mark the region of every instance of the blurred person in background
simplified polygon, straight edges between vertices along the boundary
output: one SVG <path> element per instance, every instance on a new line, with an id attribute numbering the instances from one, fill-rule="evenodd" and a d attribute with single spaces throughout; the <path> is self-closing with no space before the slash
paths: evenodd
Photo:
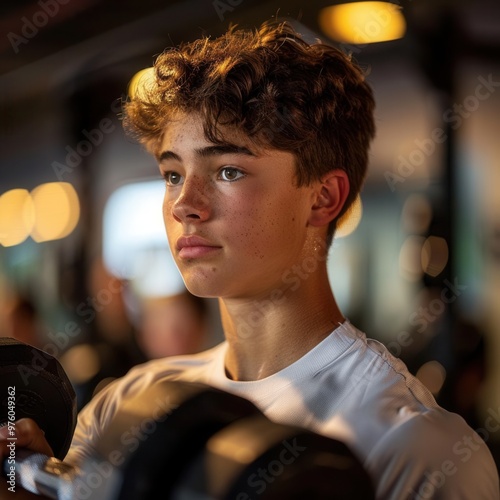
<path id="1" fill-rule="evenodd" d="M 92 262 L 88 284 L 89 296 L 76 307 L 77 322 L 86 333 L 65 351 L 60 358 L 61 363 L 73 385 L 77 394 L 78 408 L 80 409 L 108 384 L 127 373 L 131 368 L 147 359 L 142 353 L 136 341 L 135 327 L 129 316 L 125 299 L 128 283 L 111 274 L 106 268 L 101 257 L 96 257 Z"/>
<path id="2" fill-rule="evenodd" d="M 44 341 L 44 334 L 43 323 L 36 306 L 33 300 L 27 296 L 21 293 L 12 292 L 3 304 L 1 317 L 2 319 L 2 325 L 0 325 L 0 336 L 10 337 L 38 348 L 42 348 Z"/>
<path id="3" fill-rule="evenodd" d="M 184 354 L 193 354 L 206 348 L 207 337 L 208 317 L 207 305 L 203 299 L 186 292 L 167 297 L 156 297 L 144 298 L 141 303 L 139 326 L 137 330 L 137 342 L 145 356 L 149 359 L 153 359 Z"/>

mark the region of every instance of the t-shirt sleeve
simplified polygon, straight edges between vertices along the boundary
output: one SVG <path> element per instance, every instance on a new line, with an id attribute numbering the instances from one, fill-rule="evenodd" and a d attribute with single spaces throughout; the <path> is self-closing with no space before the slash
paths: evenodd
<path id="1" fill-rule="evenodd" d="M 119 410 L 124 399 L 134 396 L 156 381 L 161 376 L 167 376 L 172 374 L 174 370 L 163 369 L 162 364 L 154 363 L 159 366 L 152 369 L 153 361 L 132 368 L 125 376 L 112 382 L 94 397 L 79 413 L 70 449 L 64 460 L 73 465 L 81 464 L 84 459 L 94 454 L 97 444 L 102 437 L 111 421 Z"/>
<path id="2" fill-rule="evenodd" d="M 392 429 L 379 441 L 367 458 L 366 467 L 376 480 L 377 487 L 376 498 L 382 500 L 416 500 L 427 499 L 496 500 L 500 499 L 498 472 L 489 449 L 479 435 L 459 416 L 442 409 L 433 409 L 424 413 L 418 414 Z"/>
<path id="3" fill-rule="evenodd" d="M 97 395 L 82 409 L 78 415 L 77 423 L 70 448 L 65 458 L 65 462 L 74 465 L 78 465 L 86 458 L 95 453 L 95 445 L 99 441 L 108 422 L 114 414 L 122 391 L 122 384 L 120 379 L 110 384 Z"/>

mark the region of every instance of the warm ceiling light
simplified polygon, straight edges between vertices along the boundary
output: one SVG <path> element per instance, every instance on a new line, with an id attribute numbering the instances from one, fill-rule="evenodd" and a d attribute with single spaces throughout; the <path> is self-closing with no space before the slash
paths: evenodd
<path id="1" fill-rule="evenodd" d="M 430 391 L 434 396 L 437 396 L 442 388 L 446 379 L 446 370 L 442 364 L 437 361 L 433 360 L 425 363 L 417 370 L 416 376 Z"/>
<path id="2" fill-rule="evenodd" d="M 128 89 L 129 98 L 133 99 L 136 97 L 140 98 L 144 96 L 148 89 L 151 88 L 155 80 L 154 68 L 151 67 L 138 71 L 132 78 L 129 84 Z"/>
<path id="3" fill-rule="evenodd" d="M 416 281 L 420 279 L 422 275 L 421 257 L 422 249 L 425 239 L 423 236 L 410 235 L 404 242 L 401 248 L 399 258 L 399 268 L 401 276 L 410 281 Z"/>
<path id="4" fill-rule="evenodd" d="M 360 196 L 358 195 L 355 200 L 344 215 L 340 218 L 337 224 L 337 229 L 335 233 L 336 237 L 344 237 L 354 232 L 354 231 L 358 226 L 361 220 L 362 216 L 362 204 Z"/>
<path id="5" fill-rule="evenodd" d="M 76 192 L 71 184 L 63 182 L 55 182 L 40 185 L 32 191 L 32 196 L 35 209 L 35 224 L 31 236 L 37 242 L 48 241 L 63 238 L 70 234 L 78 223 L 80 212 L 79 200 Z"/>
<path id="6" fill-rule="evenodd" d="M 16 245 L 23 242 L 29 235 L 32 229 L 34 222 L 34 211 L 32 198 L 27 190 L 23 189 L 14 189 L 4 193 L 0 198 L 0 244 L 6 247 Z"/>
<path id="7" fill-rule="evenodd" d="M 431 222 L 433 213 L 432 207 L 429 201 L 425 196 L 417 194 L 412 194 L 407 199 L 404 204 L 401 215 L 403 229 L 408 233 L 423 234 L 427 231 Z"/>
<path id="8" fill-rule="evenodd" d="M 361 45 L 398 39 L 403 37 L 406 29 L 406 22 L 399 6 L 387 2 L 370 1 L 366 2 L 356 2 L 331 6 L 321 10 L 319 16 L 319 23 L 322 30 L 331 38 L 342 43 Z"/>
<path id="9" fill-rule="evenodd" d="M 445 268 L 448 262 L 449 252 L 446 240 L 441 237 L 431 236 L 426 239 L 423 245 L 421 255 L 421 262 L 423 271 L 430 276 L 435 277 L 439 275 Z"/>

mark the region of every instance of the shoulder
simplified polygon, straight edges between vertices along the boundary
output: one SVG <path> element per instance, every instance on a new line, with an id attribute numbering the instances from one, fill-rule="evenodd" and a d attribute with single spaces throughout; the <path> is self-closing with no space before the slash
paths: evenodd
<path id="1" fill-rule="evenodd" d="M 208 350 L 196 354 L 157 359 L 149 361 L 131 368 L 129 372 L 124 376 L 116 380 L 95 397 L 84 411 L 92 410 L 96 417 L 100 418 L 104 417 L 99 410 L 112 409 L 107 407 L 115 405 L 112 404 L 116 401 L 119 403 L 122 399 L 133 396 L 153 384 L 162 380 L 170 380 L 190 378 L 195 378 L 192 374 L 194 372 L 197 378 L 203 378 L 203 372 L 209 365 L 220 348 L 220 345 Z"/>
<path id="2" fill-rule="evenodd" d="M 366 403 L 370 401 L 374 404 L 391 400 L 399 407 L 405 405 L 415 408 L 423 409 L 437 407 L 436 401 L 428 389 L 410 373 L 404 362 L 392 355 L 384 345 L 376 340 L 369 338 L 362 332 L 347 322 L 343 326 L 339 334 L 350 337 L 354 341 L 342 359 L 348 385 L 356 388 L 356 397 L 359 403 Z M 338 366 L 332 366 L 332 373 L 338 374 Z"/>
<path id="3" fill-rule="evenodd" d="M 374 447 L 366 459 L 366 466 L 378 480 L 377 497 L 390 499 L 461 498 L 466 500 L 499 499 L 498 473 L 491 454 L 483 440 L 460 416 L 438 407 L 411 415 L 384 435 Z"/>
<path id="4" fill-rule="evenodd" d="M 342 402 L 342 413 L 354 437 L 349 441 L 354 449 L 358 452 L 377 483 L 377 498 L 400 500 L 432 498 L 499 499 L 498 474 L 491 453 L 481 437 L 458 415 L 447 411 L 440 407 L 426 387 L 409 372 L 405 364 L 389 352 L 383 344 L 371 339 L 348 323 L 341 333 L 355 340 L 342 358 L 347 393 Z M 338 374 L 338 366 L 332 366 L 332 372 Z"/>
<path id="5" fill-rule="evenodd" d="M 183 380 L 203 382 L 204 374 L 219 351 L 223 344 L 200 353 L 186 356 L 178 356 L 149 361 L 134 367 L 124 376 L 116 380 L 107 386 L 92 399 L 79 414 L 77 425 L 66 461 L 75 464 L 81 461 L 84 456 L 88 455 L 94 444 L 98 441 L 125 399 L 133 397 L 151 385 L 164 380 Z"/>

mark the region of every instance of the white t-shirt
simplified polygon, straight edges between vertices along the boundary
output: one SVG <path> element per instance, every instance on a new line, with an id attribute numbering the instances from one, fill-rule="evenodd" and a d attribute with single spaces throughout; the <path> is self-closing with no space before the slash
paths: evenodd
<path id="1" fill-rule="evenodd" d="M 251 400 L 270 420 L 307 428 L 321 434 L 342 440 L 360 457 L 374 481 L 377 499 L 389 500 L 426 499 L 496 500 L 500 498 L 497 469 L 486 445 L 461 417 L 439 407 L 430 392 L 411 374 L 400 360 L 392 356 L 381 343 L 369 339 L 347 321 L 304 356 L 279 372 L 258 381 L 234 381 L 227 378 L 224 364 L 227 342 L 197 355 L 181 356 L 151 361 L 137 367 L 99 393 L 80 414 L 72 445 L 65 461 L 77 463 L 90 453 L 125 398 L 133 396 L 154 382 L 167 379 L 204 383 Z"/>

